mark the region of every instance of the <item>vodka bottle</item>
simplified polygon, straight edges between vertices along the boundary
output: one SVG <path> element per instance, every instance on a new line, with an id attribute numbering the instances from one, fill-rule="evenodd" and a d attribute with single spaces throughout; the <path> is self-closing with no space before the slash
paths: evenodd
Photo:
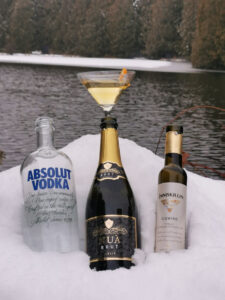
<path id="1" fill-rule="evenodd" d="M 41 117 L 36 120 L 37 146 L 37 150 L 26 157 L 21 167 L 21 173 L 24 197 L 24 208 L 23 229 L 24 239 L 27 245 L 34 250 L 39 251 L 49 251 L 68 252 L 78 249 L 78 234 L 77 211 L 74 186 L 72 165 L 71 161 L 66 154 L 55 149 L 53 145 L 54 131 L 54 127 L 53 120 L 47 117 Z"/>

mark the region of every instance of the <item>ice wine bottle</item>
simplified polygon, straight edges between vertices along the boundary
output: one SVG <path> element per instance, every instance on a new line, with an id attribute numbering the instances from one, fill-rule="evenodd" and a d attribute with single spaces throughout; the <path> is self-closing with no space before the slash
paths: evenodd
<path id="1" fill-rule="evenodd" d="M 36 120 L 37 144 L 37 150 L 26 157 L 21 167 L 21 172 L 24 197 L 24 210 L 23 227 L 24 239 L 27 245 L 34 250 L 39 251 L 47 251 L 67 252 L 79 249 L 78 248 L 77 212 L 73 176 L 72 164 L 67 155 L 62 152 L 56 150 L 53 145 L 53 139 L 54 129 L 53 120 L 47 117 L 41 117 Z"/>
<path id="2" fill-rule="evenodd" d="M 100 159 L 95 178 L 89 193 L 86 209 L 87 252 L 90 257 L 90 268 L 95 268 L 97 271 L 110 269 L 111 270 L 121 267 L 129 268 L 133 265 L 132 260 L 132 256 L 135 248 L 140 247 L 140 243 L 137 222 L 137 211 L 133 194 L 122 165 L 120 155 L 117 128 L 117 120 L 108 116 L 102 119 L 101 126 L 101 140 Z"/>
<path id="3" fill-rule="evenodd" d="M 187 176 L 185 171 L 182 167 L 182 140 L 183 128 L 180 126 L 167 126 L 166 131 L 165 161 L 165 167 L 160 171 L 158 181 L 158 191 L 156 223 L 156 228 L 155 251 L 158 252 L 162 251 L 167 252 L 178 249 L 184 249 L 185 247 L 186 212 L 186 194 Z"/>

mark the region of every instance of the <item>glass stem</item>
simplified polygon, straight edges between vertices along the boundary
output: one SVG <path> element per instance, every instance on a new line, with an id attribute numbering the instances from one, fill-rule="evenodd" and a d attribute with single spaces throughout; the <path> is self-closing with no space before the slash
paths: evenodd
<path id="1" fill-rule="evenodd" d="M 110 115 L 110 111 L 104 111 L 105 113 L 105 117 L 109 117 Z"/>

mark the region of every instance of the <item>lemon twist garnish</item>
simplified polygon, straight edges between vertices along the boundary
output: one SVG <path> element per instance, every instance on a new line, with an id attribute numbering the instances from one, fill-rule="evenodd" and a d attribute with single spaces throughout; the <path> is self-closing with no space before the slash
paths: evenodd
<path id="1" fill-rule="evenodd" d="M 124 67 L 120 73 L 119 80 L 122 81 L 124 80 L 124 76 L 126 79 L 127 73 L 127 69 L 125 68 Z"/>
<path id="2" fill-rule="evenodd" d="M 123 86 L 122 89 L 126 89 L 129 85 L 130 86 L 129 80 L 128 78 L 127 69 L 125 68 L 124 67 L 120 73 L 119 77 L 119 81 L 125 84 L 124 88 Z"/>

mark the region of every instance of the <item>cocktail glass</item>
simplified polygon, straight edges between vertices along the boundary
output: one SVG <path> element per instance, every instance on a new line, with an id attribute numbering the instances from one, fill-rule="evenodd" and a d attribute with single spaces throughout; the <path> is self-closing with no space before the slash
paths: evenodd
<path id="1" fill-rule="evenodd" d="M 130 83 L 136 73 L 133 71 L 127 71 L 125 68 L 121 71 L 100 71 L 86 72 L 78 73 L 77 75 L 81 82 L 88 90 L 91 95 L 96 101 L 98 105 L 102 108 L 105 113 L 105 116 L 109 116 L 112 109 L 117 102 L 119 97 L 123 90 L 124 90 L 130 86 Z"/>

